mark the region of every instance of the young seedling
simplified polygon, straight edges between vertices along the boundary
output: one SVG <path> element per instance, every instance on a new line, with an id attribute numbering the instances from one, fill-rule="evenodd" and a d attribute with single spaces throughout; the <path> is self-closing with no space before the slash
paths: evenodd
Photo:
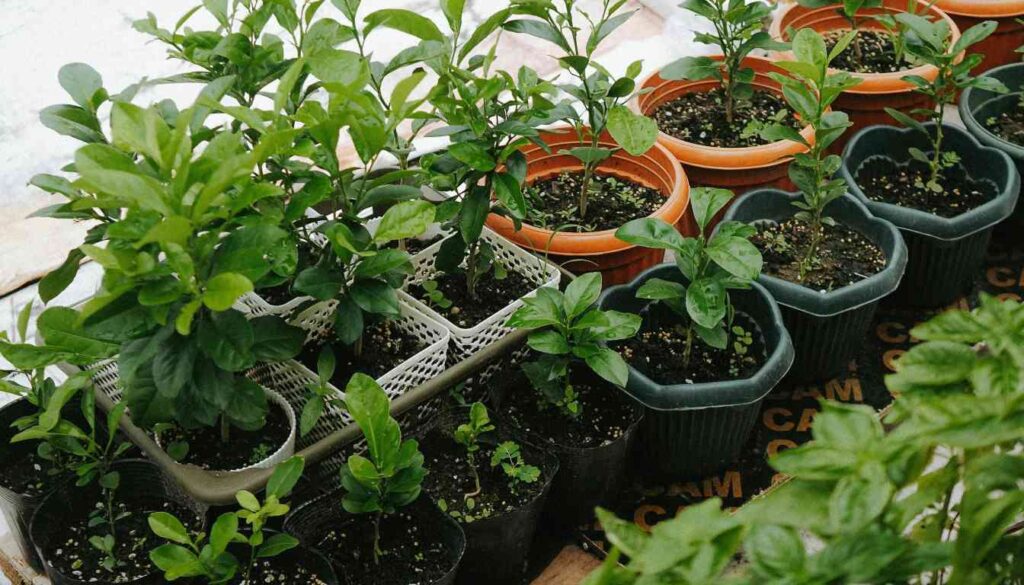
<path id="1" fill-rule="evenodd" d="M 509 318 L 508 327 L 536 329 L 528 337 L 527 345 L 541 356 L 522 365 L 523 371 L 546 403 L 557 408 L 570 418 L 578 418 L 582 412 L 579 397 L 573 385 L 573 367 L 582 362 L 597 375 L 618 387 L 624 387 L 628 380 L 628 366 L 617 352 L 603 345 L 607 342 L 627 339 L 636 335 L 641 323 L 639 316 L 616 311 L 601 311 L 594 306 L 601 292 L 602 278 L 599 273 L 590 273 L 575 279 L 563 293 L 553 288 L 541 288 L 535 297 L 523 299 L 524 305 Z"/>
<path id="2" fill-rule="evenodd" d="M 518 444 L 512 441 L 505 441 L 497 446 L 491 457 L 491 467 L 500 467 L 506 476 L 512 491 L 518 491 L 523 484 L 533 484 L 540 478 L 541 470 L 537 467 L 526 463 L 522 455 L 521 448 Z"/>
<path id="3" fill-rule="evenodd" d="M 578 207 L 580 219 L 587 218 L 589 197 L 592 193 L 592 181 L 599 165 L 617 152 L 618 148 L 605 148 L 600 145 L 601 136 L 607 130 L 620 147 L 633 156 L 643 155 L 656 143 L 658 132 L 657 124 L 645 116 L 632 112 L 626 105 L 634 94 L 637 77 L 642 69 L 642 62 L 631 63 L 623 77 L 615 78 L 593 58 L 601 43 L 632 16 L 636 11 L 622 11 L 625 3 L 619 0 L 602 0 L 600 14 L 588 14 L 578 7 L 576 0 L 547 1 L 513 0 L 513 8 L 517 13 L 533 16 L 540 20 L 524 19 L 511 20 L 504 25 L 506 30 L 531 35 L 555 44 L 563 53 L 558 62 L 574 83 L 559 86 L 582 108 L 582 115 L 570 105 L 559 112 L 575 129 L 580 145 L 565 151 L 582 162 L 583 172 Z"/>
<path id="4" fill-rule="evenodd" d="M 715 29 L 714 33 L 697 32 L 694 39 L 699 43 L 717 46 L 722 56 L 721 62 L 706 56 L 696 57 L 685 57 L 668 65 L 658 73 L 665 80 L 692 80 L 717 79 L 720 83 L 725 95 L 725 113 L 727 122 L 732 123 L 739 104 L 750 99 L 753 95 L 754 89 L 752 83 L 756 74 L 753 69 L 742 67 L 743 60 L 754 50 L 781 50 L 789 47 L 784 43 L 779 43 L 763 30 L 765 20 L 771 15 L 773 7 L 766 2 L 741 0 L 687 0 L 679 6 L 709 20 Z"/>
<path id="5" fill-rule="evenodd" d="M 970 87 L 1001 93 L 1009 91 L 1003 83 L 992 77 L 975 77 L 970 73 L 985 57 L 977 53 L 968 54 L 959 59 L 966 50 L 990 36 L 997 27 L 996 21 L 985 21 L 966 30 L 956 42 L 952 42 L 948 23 L 941 19 L 934 22 L 916 14 L 902 13 L 895 16 L 896 21 L 907 29 L 905 50 L 914 60 L 938 68 L 938 75 L 931 81 L 921 76 L 911 75 L 902 78 L 915 86 L 915 91 L 928 97 L 935 107 L 916 109 L 909 115 L 892 108 L 886 108 L 887 113 L 902 124 L 925 134 L 931 143 L 930 154 L 912 146 L 908 151 L 912 158 L 929 166 L 929 179 L 916 187 L 939 193 L 943 192 L 942 178 L 943 172 L 956 166 L 961 160 L 957 153 L 943 150 L 944 132 L 943 124 L 945 107 L 953 103 L 961 91 Z M 921 117 L 934 123 L 934 128 L 928 128 L 914 117 Z"/>
<path id="6" fill-rule="evenodd" d="M 861 21 L 858 17 L 858 12 L 864 8 L 876 8 L 882 6 L 882 0 L 796 0 L 800 6 L 813 9 L 836 5 L 839 14 L 847 21 L 854 36 L 851 42 L 845 44 L 843 49 L 852 44 L 856 61 L 861 62 L 863 58 L 863 50 L 860 42 L 859 33 Z M 916 5 L 916 1 L 907 3 Z"/>
<path id="7" fill-rule="evenodd" d="M 645 247 L 674 251 L 677 266 L 688 284 L 653 278 L 644 283 L 637 292 L 637 297 L 663 303 L 684 321 L 686 344 L 682 360 L 686 365 L 690 365 L 694 340 L 699 339 L 712 348 L 727 349 L 735 312 L 729 296 L 729 290 L 746 289 L 759 276 L 762 265 L 762 255 L 748 239 L 756 233 L 755 228 L 736 222 L 723 222 L 713 237 L 704 232 L 714 217 L 733 197 L 732 192 L 722 189 L 698 188 L 691 191 L 691 202 L 701 234 L 694 238 L 685 238 L 671 225 L 659 219 L 648 218 L 631 221 L 616 232 L 616 237 L 623 241 Z"/>
<path id="8" fill-rule="evenodd" d="M 847 72 L 830 72 L 829 65 L 853 39 L 853 33 L 846 34 L 829 52 L 822 37 L 811 29 L 803 29 L 797 33 L 792 45 L 796 60 L 775 63 L 792 75 L 770 74 L 784 88 L 787 102 L 815 132 L 814 144 L 809 143 L 801 134 L 784 124 L 773 124 L 763 129 L 762 136 L 766 139 L 795 141 L 810 148 L 808 152 L 795 157 L 789 168 L 789 176 L 803 194 L 803 199 L 793 203 L 799 210 L 793 218 L 808 225 L 811 236 L 810 245 L 803 251 L 799 269 L 799 278 L 802 282 L 818 262 L 818 251 L 825 234 L 825 226 L 835 226 L 835 220 L 824 213 L 829 204 L 847 192 L 845 180 L 833 177 L 841 165 L 841 157 L 828 154 L 828 149 L 851 125 L 846 113 L 828 109 L 843 91 L 857 85 L 859 80 Z"/>
<path id="9" fill-rule="evenodd" d="M 350 380 L 345 390 L 345 401 L 348 411 L 363 433 L 367 446 L 366 455 L 352 454 L 341 471 L 341 484 L 345 493 L 342 502 L 344 509 L 352 514 L 373 514 L 373 550 L 375 563 L 379 563 L 382 555 L 380 536 L 380 524 L 384 516 L 394 514 L 397 510 L 414 502 L 420 495 L 422 481 L 426 473 L 423 467 L 424 458 L 415 440 L 403 440 L 398 422 L 390 416 L 389 399 L 381 387 L 369 376 L 357 372 Z"/>
<path id="10" fill-rule="evenodd" d="M 304 460 L 297 456 L 278 465 L 267 484 L 265 500 L 261 502 L 254 494 L 243 490 L 235 495 L 241 510 L 221 514 L 214 523 L 209 533 L 190 533 L 181 520 L 166 512 L 154 512 L 148 518 L 149 527 L 156 536 L 169 541 L 150 552 L 150 559 L 164 574 L 165 580 L 174 581 L 184 578 L 201 578 L 212 585 L 231 582 L 238 575 L 243 583 L 252 583 L 251 575 L 257 559 L 273 558 L 297 547 L 300 543 L 294 537 L 281 533 L 266 537 L 264 529 L 268 520 L 286 515 L 291 507 L 282 502 L 291 492 L 303 473 Z M 227 549 L 232 545 L 248 548 L 248 556 L 241 561 Z"/>
<path id="11" fill-rule="evenodd" d="M 336 395 L 330 381 L 334 375 L 336 367 L 336 359 L 333 347 L 325 344 L 318 355 L 317 366 L 317 381 L 308 384 L 310 396 L 303 408 L 300 418 L 300 434 L 304 437 L 314 428 L 328 407 L 343 408 L 345 403 Z"/>
<path id="12" fill-rule="evenodd" d="M 491 422 L 486 408 L 483 403 L 478 402 L 471 404 L 468 422 L 459 425 L 456 429 L 454 435 L 454 440 L 466 449 L 468 463 L 474 476 L 475 488 L 473 492 L 465 494 L 466 498 L 475 497 L 481 493 L 481 486 L 479 472 L 477 467 L 476 454 L 480 449 L 479 439 L 482 435 L 494 431 L 495 427 Z"/>
<path id="13" fill-rule="evenodd" d="M 428 280 L 420 284 L 427 294 L 427 298 L 430 304 L 444 310 L 450 309 L 454 303 L 444 295 L 444 292 L 439 289 L 438 281 L 433 280 Z"/>

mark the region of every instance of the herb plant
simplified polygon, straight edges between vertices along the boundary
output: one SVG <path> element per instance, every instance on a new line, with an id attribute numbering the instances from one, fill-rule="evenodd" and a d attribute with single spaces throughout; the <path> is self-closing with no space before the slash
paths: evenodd
<path id="1" fill-rule="evenodd" d="M 329 407 L 344 408 L 344 403 L 337 395 L 330 381 L 334 375 L 336 368 L 336 359 L 334 349 L 331 345 L 324 345 L 318 355 L 316 372 L 317 380 L 308 384 L 310 396 L 303 408 L 300 418 L 300 433 L 303 437 L 309 434 L 323 415 L 324 411 Z"/>
<path id="2" fill-rule="evenodd" d="M 853 35 L 852 41 L 844 45 L 843 49 L 852 44 L 856 61 L 861 62 L 863 58 L 863 50 L 860 42 L 859 33 L 861 21 L 858 17 L 858 12 L 864 8 L 875 8 L 883 6 L 882 0 L 796 0 L 800 6 L 812 9 L 836 5 L 837 11 L 847 22 Z M 908 2 L 908 5 L 917 3 Z M 843 51 L 839 50 L 836 55 Z"/>
<path id="3" fill-rule="evenodd" d="M 237 576 L 245 583 L 251 583 L 251 574 L 257 559 L 273 558 L 297 547 L 299 543 L 293 536 L 282 533 L 273 534 L 268 538 L 264 532 L 265 525 L 270 519 L 282 517 L 289 512 L 290 506 L 282 502 L 291 492 L 303 473 L 304 459 L 296 456 L 278 465 L 267 484 L 265 500 L 261 502 L 254 494 L 243 490 L 235 495 L 241 510 L 221 514 L 214 523 L 208 536 L 203 533 L 191 534 L 182 521 L 167 512 L 154 512 L 148 518 L 149 527 L 156 536 L 168 541 L 150 552 L 150 558 L 168 581 L 199 577 L 212 584 L 230 583 Z M 240 561 L 228 548 L 232 545 L 248 548 L 248 557 Z"/>
<path id="4" fill-rule="evenodd" d="M 534 16 L 538 19 L 514 19 L 504 24 L 506 30 L 530 35 L 555 44 L 562 52 L 558 62 L 574 82 L 558 86 L 576 101 L 583 113 L 568 105 L 558 110 L 575 129 L 580 145 L 566 151 L 583 163 L 583 173 L 578 209 L 580 220 L 587 217 L 589 199 L 593 190 L 592 180 L 600 164 L 615 154 L 618 149 L 601 147 L 600 142 L 603 133 L 607 130 L 620 147 L 633 156 L 643 155 L 656 143 L 658 132 L 657 124 L 645 116 L 632 112 L 626 105 L 634 94 L 637 77 L 642 69 L 642 62 L 635 62 L 629 66 L 624 76 L 615 78 L 593 58 L 602 42 L 627 21 L 636 11 L 622 11 L 626 3 L 619 0 L 602 0 L 600 14 L 588 14 L 578 7 L 576 0 L 512 0 L 516 13 Z"/>
<path id="5" fill-rule="evenodd" d="M 382 552 L 380 544 L 380 523 L 383 517 L 394 513 L 399 509 L 414 502 L 420 495 L 422 481 L 426 473 L 423 464 L 424 458 L 415 440 L 403 440 L 398 422 L 391 417 L 389 399 L 381 387 L 369 376 L 357 373 L 350 379 L 345 392 L 345 401 L 350 414 L 363 433 L 366 440 L 366 455 L 352 454 L 341 471 L 341 484 L 345 493 L 341 505 L 351 514 L 373 514 L 374 537 L 373 548 L 375 562 L 379 563 Z"/>
<path id="6" fill-rule="evenodd" d="M 521 447 L 513 441 L 504 441 L 497 446 L 492 454 L 491 461 L 491 467 L 501 467 L 513 491 L 517 491 L 522 485 L 535 483 L 540 477 L 541 472 L 538 467 L 527 464 L 522 455 Z"/>
<path id="7" fill-rule="evenodd" d="M 540 356 L 522 365 L 522 370 L 546 403 L 557 408 L 568 417 L 575 418 L 581 415 L 579 396 L 573 385 L 573 366 L 581 362 L 603 379 L 619 387 L 624 387 L 628 380 L 628 366 L 617 352 L 603 345 L 607 342 L 627 339 L 637 334 L 641 321 L 637 315 L 615 311 L 603 311 L 594 307 L 602 289 L 602 276 L 598 273 L 591 273 L 579 277 L 569 284 L 564 293 L 549 287 L 539 289 L 536 296 L 523 299 L 524 305 L 511 316 L 507 323 L 509 327 L 537 329 L 529 334 L 527 345 Z"/>
<path id="8" fill-rule="evenodd" d="M 691 202 L 700 232 L 697 238 L 685 238 L 671 225 L 657 218 L 647 218 L 631 221 L 616 232 L 616 237 L 625 242 L 646 247 L 674 251 L 677 266 L 688 284 L 653 278 L 644 283 L 637 292 L 638 298 L 661 302 L 682 319 L 687 343 L 681 360 L 689 366 L 692 356 L 693 343 L 697 338 L 712 348 L 726 349 L 736 312 L 730 301 L 729 290 L 747 289 L 759 275 L 762 267 L 762 255 L 748 239 L 755 233 L 755 228 L 736 222 L 723 222 L 712 237 L 705 231 L 717 213 L 734 197 L 730 191 L 722 189 L 698 188 L 691 191 Z"/>
<path id="9" fill-rule="evenodd" d="M 1001 93 L 1010 91 L 1000 81 L 991 77 L 975 77 L 970 73 L 985 57 L 977 53 L 966 54 L 960 61 L 961 54 L 993 33 L 997 25 L 996 21 L 986 21 L 967 29 L 955 43 L 951 43 L 951 33 L 948 23 L 941 19 L 934 22 L 916 14 L 902 13 L 894 16 L 897 22 L 907 28 L 905 50 L 913 59 L 938 69 L 938 75 L 931 81 L 919 76 L 906 76 L 902 79 L 915 86 L 915 91 L 928 97 L 935 107 L 916 109 L 908 115 L 891 108 L 886 108 L 887 113 L 902 124 L 925 134 L 931 143 L 930 154 L 911 146 L 909 153 L 913 159 L 929 166 L 929 180 L 916 186 L 938 193 L 943 193 L 942 173 L 958 164 L 960 160 L 958 153 L 943 150 L 944 131 L 943 124 L 945 106 L 952 104 L 961 91 L 970 87 Z M 912 116 L 922 117 L 934 123 L 934 127 L 930 129 Z"/>
<path id="10" fill-rule="evenodd" d="M 473 474 L 475 485 L 475 489 L 472 493 L 466 494 L 466 497 L 474 497 L 480 494 L 481 488 L 479 472 L 477 467 L 476 454 L 480 449 L 479 439 L 483 435 L 495 430 L 486 408 L 483 403 L 477 402 L 470 406 L 469 420 L 456 428 L 453 437 L 455 441 L 466 449 L 467 460 Z"/>
<path id="11" fill-rule="evenodd" d="M 803 194 L 803 199 L 792 204 L 800 210 L 793 217 L 808 226 L 812 239 L 802 254 L 799 269 L 799 278 L 801 282 L 818 263 L 818 251 L 825 234 L 824 226 L 836 226 L 835 220 L 824 213 L 831 202 L 845 194 L 848 187 L 844 179 L 834 177 L 841 165 L 841 156 L 828 154 L 828 148 L 852 125 L 846 113 L 828 109 L 843 91 L 858 84 L 859 80 L 847 72 L 830 72 L 829 65 L 853 39 L 852 33 L 846 35 L 829 52 L 822 37 L 811 29 L 800 30 L 793 41 L 793 52 L 797 60 L 775 63 L 788 72 L 790 76 L 774 73 L 770 75 L 783 86 L 787 102 L 816 131 L 813 145 L 796 131 L 782 124 L 773 124 L 763 130 L 762 135 L 765 139 L 784 139 L 797 142 L 808 147 L 810 152 L 796 155 L 789 168 L 789 177 Z"/>
<path id="12" fill-rule="evenodd" d="M 692 80 L 715 79 L 720 82 L 725 95 L 725 113 L 727 122 L 732 123 L 738 104 L 750 99 L 753 94 L 754 69 L 741 67 L 743 61 L 753 50 L 781 50 L 788 46 L 772 39 L 770 34 L 763 30 L 763 23 L 771 14 L 773 7 L 766 2 L 739 0 L 687 0 L 679 6 L 709 20 L 715 29 L 714 33 L 695 33 L 695 40 L 700 43 L 717 46 L 722 56 L 721 62 L 706 56 L 696 57 L 685 57 L 668 65 L 658 73 L 665 80 Z"/>

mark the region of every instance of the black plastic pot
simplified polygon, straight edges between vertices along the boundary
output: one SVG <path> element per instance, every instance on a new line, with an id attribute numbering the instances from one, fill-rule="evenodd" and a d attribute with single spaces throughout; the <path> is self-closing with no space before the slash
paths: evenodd
<path id="1" fill-rule="evenodd" d="M 275 564 L 301 566 L 306 568 L 313 572 L 318 578 L 317 584 L 328 585 L 344 585 L 344 581 L 340 580 L 335 570 L 323 554 L 312 548 L 301 545 L 271 559 Z M 238 547 L 229 549 L 239 561 L 244 562 L 248 559 L 249 549 L 245 547 Z M 264 530 L 265 538 L 269 538 L 278 532 L 273 530 Z"/>
<path id="2" fill-rule="evenodd" d="M 1014 94 L 999 94 L 980 88 L 969 88 L 962 94 L 959 104 L 959 111 L 961 118 L 971 135 L 985 146 L 995 148 L 1009 155 L 1013 160 L 1020 174 L 1024 174 L 1024 146 L 1004 140 L 986 128 L 984 122 L 990 118 L 998 117 L 1004 113 L 1019 109 L 1021 97 L 1020 91 L 1024 91 L 1024 63 L 1016 63 L 999 67 L 985 72 L 983 76 L 993 78 L 1003 82 Z M 1010 219 L 1018 226 L 1024 223 L 1024 206 L 1019 199 L 1016 208 Z"/>
<path id="3" fill-rule="evenodd" d="M 29 538 L 29 525 L 33 514 L 43 498 L 15 492 L 0 485 L 0 508 L 14 542 L 17 546 L 22 558 L 36 571 L 43 571 L 43 566 Z M 13 422 L 38 410 L 23 397 L 0 407 L 0 469 L 7 469 L 9 464 L 34 452 L 37 443 L 31 442 L 11 444 L 10 440 L 17 431 L 11 426 Z"/>
<path id="4" fill-rule="evenodd" d="M 998 195 L 991 201 L 955 217 L 946 218 L 918 210 L 870 200 L 856 183 L 855 176 L 864 163 L 879 156 L 901 165 L 910 160 L 908 149 L 914 146 L 926 152 L 931 148 L 929 138 L 916 130 L 886 126 L 874 126 L 866 128 L 855 135 L 845 149 L 841 171 L 852 193 L 876 216 L 891 222 L 901 230 L 908 249 L 908 264 L 902 283 L 891 299 L 895 305 L 910 307 L 938 307 L 951 303 L 970 288 L 981 265 L 994 227 L 1012 214 L 1019 195 L 1020 176 L 1011 158 L 997 148 L 985 147 L 964 130 L 944 124 L 944 148 L 959 155 L 964 166 L 974 178 L 987 180 L 995 184 Z"/>
<path id="5" fill-rule="evenodd" d="M 101 499 L 99 487 L 94 484 L 85 488 L 78 488 L 69 482 L 56 489 L 43 499 L 31 521 L 30 528 L 31 539 L 43 563 L 46 574 L 54 585 L 85 585 L 87 582 L 59 572 L 47 559 L 47 555 L 56 547 L 60 547 L 65 536 L 66 518 L 77 510 L 78 515 L 83 508 L 91 508 Z M 180 487 L 151 462 L 139 459 L 118 461 L 113 468 L 120 473 L 120 486 L 117 491 L 118 500 L 143 506 L 152 510 L 158 510 L 163 503 L 170 501 L 194 512 L 196 516 L 205 519 L 207 508 L 188 497 Z M 164 583 L 163 575 L 158 569 L 154 572 L 129 582 L 123 582 L 117 585 L 154 585 Z M 105 585 L 102 581 L 88 581 L 94 585 Z"/>
<path id="6" fill-rule="evenodd" d="M 493 585 L 521 585 L 525 576 L 532 542 L 553 481 L 559 469 L 559 461 L 555 456 L 527 445 L 521 445 L 525 462 L 541 468 L 543 487 L 537 495 L 521 508 L 498 515 L 460 524 L 466 536 L 466 551 L 461 564 L 456 582 L 463 585 L 474 585 L 482 583 Z M 430 432 L 439 432 L 443 429 L 454 429 L 459 422 L 453 417 L 442 417 Z M 483 438 L 481 442 L 492 445 L 499 441 Z M 480 465 L 489 465 L 488 461 Z"/>
<path id="7" fill-rule="evenodd" d="M 880 301 L 897 289 L 907 264 L 907 249 L 899 230 L 889 222 L 874 217 L 861 202 L 848 194 L 830 203 L 825 213 L 841 224 L 856 230 L 882 249 L 888 262 L 882 271 L 856 283 L 830 292 L 822 292 L 763 273 L 758 280 L 771 294 L 781 307 L 783 319 L 795 349 L 795 359 L 788 379 L 799 382 L 824 380 L 843 370 L 857 352 L 870 326 Z M 804 199 L 801 194 L 765 189 L 746 194 L 726 213 L 725 220 L 752 223 L 765 220 L 780 223 L 789 219 L 798 211 L 791 203 Z"/>
<path id="8" fill-rule="evenodd" d="M 508 425 L 509 430 L 514 439 L 557 457 L 559 464 L 558 472 L 553 483 L 544 516 L 557 525 L 573 528 L 584 522 L 593 521 L 596 506 L 610 505 L 626 486 L 630 467 L 630 457 L 644 414 L 639 405 L 633 405 L 633 419 L 620 437 L 597 447 L 583 448 L 552 443 L 547 437 Z M 494 389 L 492 396 L 497 407 L 496 411 L 500 413 L 502 400 L 506 392 L 516 390 L 502 385 Z M 609 386 L 608 391 L 619 392 L 616 388 Z"/>
<path id="9" fill-rule="evenodd" d="M 671 479 L 704 477 L 717 472 L 735 460 L 749 438 L 764 399 L 788 372 L 794 360 L 793 345 L 785 328 L 779 307 L 763 286 L 753 282 L 751 290 L 731 292 L 731 297 L 736 309 L 752 318 L 760 328 L 768 358 L 764 365 L 752 378 L 709 383 L 664 385 L 658 384 L 631 367 L 626 392 L 647 409 L 640 442 L 640 449 L 654 470 Z M 675 265 L 664 264 L 645 271 L 629 284 L 608 288 L 599 299 L 599 308 L 641 313 L 650 301 L 636 298 L 636 290 L 652 277 L 687 284 Z"/>
<path id="10" fill-rule="evenodd" d="M 341 528 L 358 520 L 355 516 L 345 512 L 341 505 L 342 494 L 339 488 L 293 510 L 286 518 L 283 531 L 299 539 L 303 546 L 315 548 L 331 530 Z M 466 535 L 456 521 L 436 507 L 427 497 L 421 496 L 418 500 L 402 510 L 409 512 L 415 516 L 424 532 L 433 536 L 444 544 L 449 556 L 451 568 L 448 574 L 428 585 L 452 585 L 455 581 L 466 547 Z M 343 583 L 350 585 L 363 585 L 353 581 L 353 577 L 345 575 L 341 567 L 332 562 L 332 566 Z"/>

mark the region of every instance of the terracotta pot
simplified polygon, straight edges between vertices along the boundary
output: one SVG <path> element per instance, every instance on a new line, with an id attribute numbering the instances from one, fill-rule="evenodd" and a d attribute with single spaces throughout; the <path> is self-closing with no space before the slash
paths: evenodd
<path id="1" fill-rule="evenodd" d="M 930 99 L 913 91 L 915 87 L 901 78 L 914 75 L 933 80 L 938 76 L 937 68 L 930 66 L 921 66 L 899 72 L 876 74 L 854 73 L 856 77 L 862 80 L 860 84 L 844 92 L 833 105 L 834 109 L 848 113 L 853 126 L 831 148 L 837 152 L 842 149 L 848 139 L 859 130 L 872 125 L 898 125 L 885 111 L 886 106 L 908 113 L 915 109 L 933 107 Z M 775 39 L 788 40 L 786 32 L 791 27 L 796 30 L 809 27 L 821 33 L 849 29 L 848 23 L 832 6 L 814 9 L 805 8 L 794 3 L 781 11 L 773 21 L 770 30 Z M 906 12 L 907 0 L 884 0 L 883 7 L 863 9 L 858 13 L 863 18 L 860 29 L 885 30 L 882 26 L 869 17 L 887 13 Z M 950 16 L 922 0 L 918 0 L 919 8 L 918 13 L 926 16 L 933 20 L 944 19 L 949 23 L 954 41 L 960 37 L 960 30 Z M 784 53 L 778 57 L 788 59 L 792 56 Z"/>
<path id="2" fill-rule="evenodd" d="M 1018 17 L 1024 16 L 1024 0 L 938 0 L 935 6 L 951 16 L 962 31 L 987 20 L 995 20 L 999 23 L 996 31 L 989 37 L 973 47 L 971 51 L 985 55 L 983 62 L 973 73 L 978 74 L 996 67 L 1021 61 L 1021 55 L 1016 52 L 1017 48 L 1024 44 L 1024 25 L 1017 21 Z"/>
<path id="3" fill-rule="evenodd" d="M 784 140 L 765 145 L 739 148 L 720 148 L 684 141 L 661 131 L 658 142 L 669 150 L 682 164 L 689 180 L 696 186 L 728 188 L 738 195 L 751 190 L 762 188 L 796 189 L 788 177 L 788 166 L 796 153 L 806 152 L 808 148 L 798 143 Z M 688 93 L 707 92 L 721 85 L 714 79 L 695 81 L 668 81 L 655 72 L 643 82 L 641 87 L 648 92 L 639 94 L 633 105 L 637 111 L 650 115 L 662 105 Z M 743 62 L 743 67 L 755 70 L 755 88 L 781 94 L 780 85 L 769 76 L 769 72 L 786 73 L 767 59 L 748 56 Z M 693 234 L 698 230 L 691 210 L 686 213 L 684 233 Z M 800 132 L 806 140 L 813 142 L 813 129 L 809 125 Z M 716 220 L 708 229 L 713 229 Z M 713 59 L 722 60 L 721 55 Z"/>
<path id="4" fill-rule="evenodd" d="M 493 214 L 486 221 L 490 228 L 522 247 L 548 257 L 574 273 L 601 272 L 606 286 L 628 282 L 639 273 L 661 262 L 664 252 L 630 245 L 616 238 L 614 229 L 588 233 L 560 232 L 556 234 L 550 230 L 524 224 L 518 232 L 509 219 Z M 635 182 L 662 193 L 667 200 L 652 216 L 681 228 L 689 202 L 689 182 L 680 164 L 671 153 L 659 143 L 639 158 L 620 150 L 598 166 L 598 173 Z M 584 166 L 575 157 L 559 152 L 580 145 L 574 131 L 566 129 L 540 133 L 540 138 L 552 149 L 550 154 L 534 144 L 522 148 L 528 162 L 528 183 L 549 179 L 565 172 L 580 172 Z M 618 147 L 607 133 L 600 139 L 600 146 L 608 148 Z"/>

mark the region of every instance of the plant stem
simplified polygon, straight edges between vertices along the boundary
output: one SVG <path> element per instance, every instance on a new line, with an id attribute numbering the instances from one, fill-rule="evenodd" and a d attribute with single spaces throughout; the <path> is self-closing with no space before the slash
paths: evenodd
<path id="1" fill-rule="evenodd" d="M 931 164 L 931 169 L 930 184 L 937 185 L 941 168 L 942 145 L 944 138 L 944 131 L 941 119 L 938 119 L 936 126 L 936 130 L 935 137 L 933 141 L 933 156 Z M 944 104 L 940 103 L 940 107 L 944 107 Z"/>
<path id="2" fill-rule="evenodd" d="M 226 416 L 222 414 L 220 422 L 220 427 L 221 443 L 228 443 L 230 440 L 230 425 Z"/>
<path id="3" fill-rule="evenodd" d="M 691 360 L 694 337 L 693 328 L 693 323 L 687 326 L 686 333 L 686 342 L 683 359 L 685 365 L 689 367 Z"/>
<path id="4" fill-rule="evenodd" d="M 465 494 L 466 498 L 478 496 L 482 491 L 481 483 L 475 460 L 475 457 L 471 452 L 467 457 L 474 479 L 475 485 L 475 490 L 471 493 Z"/>
<path id="5" fill-rule="evenodd" d="M 383 554 L 383 553 L 380 547 L 380 524 L 382 516 L 382 512 L 377 512 L 374 517 L 373 525 L 374 531 L 373 551 L 375 564 L 379 565 L 380 558 Z"/>

